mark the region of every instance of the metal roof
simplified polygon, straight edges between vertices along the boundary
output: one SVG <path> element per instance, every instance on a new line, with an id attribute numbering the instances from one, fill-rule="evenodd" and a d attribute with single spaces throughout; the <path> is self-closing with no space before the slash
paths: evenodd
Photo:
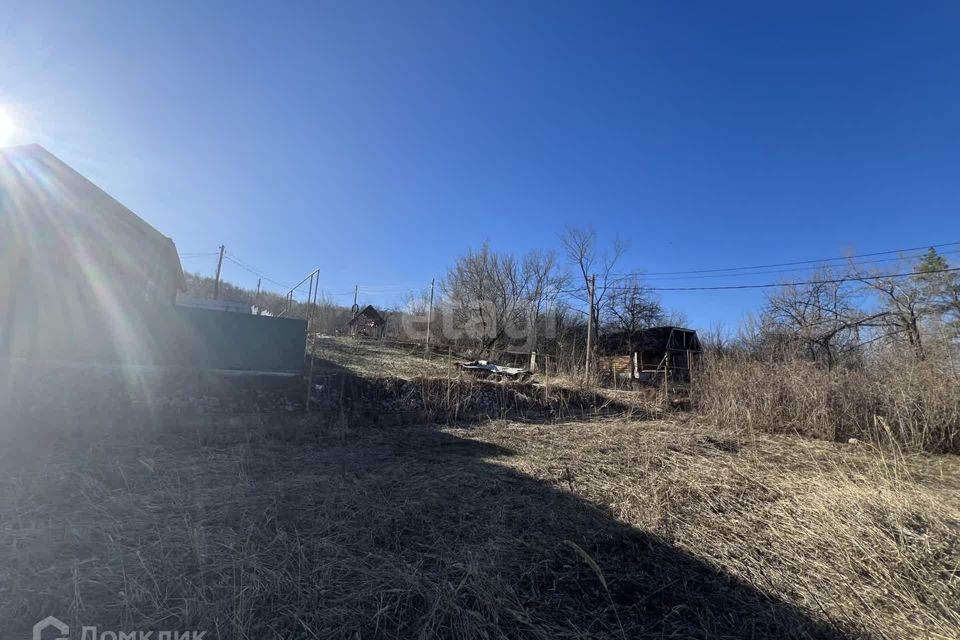
<path id="1" fill-rule="evenodd" d="M 676 332 L 682 332 L 686 334 L 692 334 L 692 338 L 687 340 L 691 351 L 701 351 L 700 343 L 695 330 L 687 328 L 671 326 L 661 326 L 635 331 L 618 331 L 601 335 L 598 339 L 598 350 L 603 354 L 615 354 L 628 353 L 632 351 L 665 351 L 669 348 L 671 336 Z"/>
<path id="2" fill-rule="evenodd" d="M 186 290 L 186 283 L 177 251 L 172 239 L 164 235 L 85 177 L 38 144 L 0 148 L 0 210 L 7 214 L 18 210 L 26 214 L 20 220 L 7 215 L 1 222 L 15 225 L 15 230 L 32 245 L 31 250 L 69 251 L 80 256 L 89 254 L 116 263 L 126 263 L 143 268 L 149 265 L 161 265 L 171 271 L 181 290 Z"/>

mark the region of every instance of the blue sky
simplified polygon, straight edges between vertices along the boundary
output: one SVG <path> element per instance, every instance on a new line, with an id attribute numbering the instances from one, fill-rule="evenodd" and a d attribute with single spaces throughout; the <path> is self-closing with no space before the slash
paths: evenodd
<path id="1" fill-rule="evenodd" d="M 344 292 L 366 284 L 365 302 L 387 302 L 443 273 L 456 255 L 487 240 L 505 252 L 558 247 L 557 235 L 567 225 L 587 221 L 607 240 L 619 235 L 632 243 L 621 270 L 674 271 L 800 260 L 960 240 L 960 3 L 789 3 L 385 2 L 296 3 L 128 2 L 31 3 L 0 4 L 0 102 L 19 123 L 14 142 L 40 142 L 165 233 L 186 253 L 215 251 L 218 245 L 278 281 L 293 282 L 319 266 L 325 291 Z M 683 311 L 695 326 L 732 325 L 762 298 L 758 292 L 664 293 L 665 304 Z M 745 283 L 778 279 L 768 276 L 669 282 L 674 285 Z M 257 276 L 226 262 L 224 278 L 253 287 Z M 185 268 L 213 274 L 214 257 L 185 258 Z"/>

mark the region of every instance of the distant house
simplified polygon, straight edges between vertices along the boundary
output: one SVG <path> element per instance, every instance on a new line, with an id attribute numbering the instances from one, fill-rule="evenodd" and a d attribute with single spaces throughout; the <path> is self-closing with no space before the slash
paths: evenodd
<path id="1" fill-rule="evenodd" d="M 368 305 L 355 314 L 347 324 L 349 335 L 373 337 L 379 338 L 383 337 L 386 324 L 385 318 L 372 305 Z"/>
<path id="2" fill-rule="evenodd" d="M 688 380 L 691 368 L 700 356 L 702 348 L 695 330 L 680 327 L 664 326 L 635 331 L 618 331 L 599 336 L 597 349 L 598 359 L 597 370 L 601 375 L 608 374 L 614 377 L 643 380 L 653 378 L 666 372 L 675 380 Z"/>
<path id="3" fill-rule="evenodd" d="M 177 291 L 184 290 L 186 283 L 174 242 L 38 144 L 0 149 L 0 320 L 4 335 L 0 337 L 0 351 L 24 353 L 41 344 L 47 352 L 109 332 L 118 342 L 130 334 L 144 308 L 173 305 Z"/>

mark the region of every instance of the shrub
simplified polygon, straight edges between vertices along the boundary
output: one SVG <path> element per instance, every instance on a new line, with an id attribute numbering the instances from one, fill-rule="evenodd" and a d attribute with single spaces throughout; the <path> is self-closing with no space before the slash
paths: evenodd
<path id="1" fill-rule="evenodd" d="M 800 359 L 758 360 L 742 354 L 706 357 L 695 387 L 695 402 L 699 410 L 721 426 L 763 431 L 795 433 L 810 437 L 833 440 L 856 438 L 881 446 L 898 446 L 911 451 L 960 453 L 960 382 L 947 359 L 932 359 L 920 361 L 890 353 L 858 370 L 840 368 L 828 369 Z"/>

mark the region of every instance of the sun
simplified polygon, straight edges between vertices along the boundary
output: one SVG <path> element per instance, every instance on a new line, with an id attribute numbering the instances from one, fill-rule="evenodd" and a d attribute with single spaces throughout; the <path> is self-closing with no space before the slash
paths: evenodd
<path id="1" fill-rule="evenodd" d="M 7 110 L 0 106 L 0 146 L 8 145 L 15 132 L 16 128 L 15 122 Z"/>

